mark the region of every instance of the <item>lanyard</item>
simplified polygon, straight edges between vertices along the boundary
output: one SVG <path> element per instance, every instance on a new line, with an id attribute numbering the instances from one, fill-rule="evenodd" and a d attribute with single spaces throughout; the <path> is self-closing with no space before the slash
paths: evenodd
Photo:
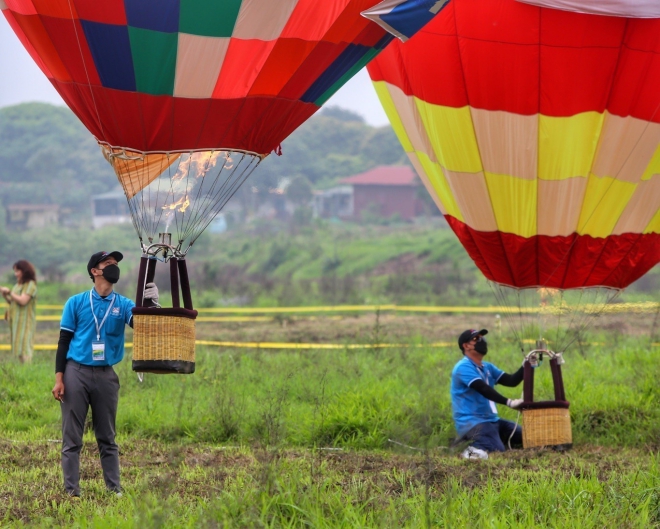
<path id="1" fill-rule="evenodd" d="M 489 375 L 488 371 L 483 367 L 485 366 L 476 366 L 482 380 L 488 385 Z"/>
<path id="2" fill-rule="evenodd" d="M 92 293 L 93 289 L 92 289 L 89 296 L 90 302 L 91 311 L 93 316 L 96 328 L 97 336 L 97 341 L 100 341 L 100 333 L 103 326 L 107 318 L 110 313 L 115 301 L 116 295 L 113 294 L 113 297 L 106 313 L 99 326 L 98 320 L 94 312 L 93 300 Z"/>

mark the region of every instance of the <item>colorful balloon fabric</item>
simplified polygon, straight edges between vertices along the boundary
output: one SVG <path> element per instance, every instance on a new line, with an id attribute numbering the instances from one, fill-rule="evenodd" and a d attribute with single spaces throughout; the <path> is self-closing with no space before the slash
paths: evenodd
<path id="1" fill-rule="evenodd" d="M 0 8 L 28 51 L 65 101 L 98 140 L 111 147 L 149 153 L 217 149 L 242 150 L 264 155 L 273 150 L 394 37 L 361 13 L 382 3 L 377 0 L 0 0 Z M 434 15 L 435 0 L 389 0 L 388 24 L 398 32 L 408 36 Z"/>
<path id="2" fill-rule="evenodd" d="M 395 41 L 367 67 L 379 96 L 404 149 L 453 230 L 488 280 L 514 287 L 545 287 L 563 289 L 601 286 L 622 289 L 660 262 L 660 19 L 604 16 L 533 6 L 513 0 L 452 0 L 431 22 L 405 44 Z"/>
<path id="3" fill-rule="evenodd" d="M 656 18 L 660 17 L 660 3 L 656 0 L 600 0 L 596 1 L 592 0 L 518 0 L 524 3 L 543 7 L 547 7 L 583 13 L 606 15 L 620 16 L 632 18 Z"/>

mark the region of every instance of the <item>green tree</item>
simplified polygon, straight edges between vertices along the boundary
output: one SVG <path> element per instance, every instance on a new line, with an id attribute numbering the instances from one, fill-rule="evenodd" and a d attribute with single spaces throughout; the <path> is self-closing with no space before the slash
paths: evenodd
<path id="1" fill-rule="evenodd" d="M 303 175 L 299 175 L 294 177 L 287 188 L 286 192 L 287 196 L 295 205 L 300 206 L 308 204 L 311 200 L 313 195 L 313 189 L 311 184 L 307 178 Z"/>

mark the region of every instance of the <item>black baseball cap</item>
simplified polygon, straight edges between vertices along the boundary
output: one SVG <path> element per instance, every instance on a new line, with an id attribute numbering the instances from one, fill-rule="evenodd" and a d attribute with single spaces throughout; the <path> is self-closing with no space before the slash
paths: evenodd
<path id="1" fill-rule="evenodd" d="M 459 348 L 463 353 L 463 345 L 473 339 L 476 335 L 484 336 L 489 333 L 487 329 L 477 330 L 471 329 L 465 331 L 460 335 L 458 339 L 458 344 Z"/>
<path id="2" fill-rule="evenodd" d="M 123 254 L 117 251 L 110 252 L 102 251 L 94 254 L 90 257 L 87 267 L 88 274 L 93 280 L 93 276 L 91 273 L 91 269 L 96 267 L 100 263 L 105 260 L 109 258 L 114 258 L 119 263 L 123 258 Z"/>

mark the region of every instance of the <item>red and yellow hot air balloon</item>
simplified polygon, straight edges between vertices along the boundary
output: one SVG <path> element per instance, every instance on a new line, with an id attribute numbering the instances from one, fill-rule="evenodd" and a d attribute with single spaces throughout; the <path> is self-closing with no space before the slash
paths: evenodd
<path id="1" fill-rule="evenodd" d="M 496 282 L 518 287 L 569 288 L 595 286 L 626 287 L 660 260 L 660 19 L 640 19 L 582 14 L 532 6 L 512 0 L 452 0 L 434 21 L 404 45 L 394 41 L 368 68 L 384 107 L 406 151 L 452 228 L 486 277 Z"/>
<path id="2" fill-rule="evenodd" d="M 647 0 L 614 0 L 602 4 L 578 0 L 451 0 L 431 22 L 406 43 L 394 42 L 368 66 L 377 93 L 406 152 L 449 224 L 481 271 L 493 284 L 519 288 L 542 288 L 545 299 L 549 292 L 596 287 L 618 290 L 632 283 L 660 261 L 660 8 Z"/>

